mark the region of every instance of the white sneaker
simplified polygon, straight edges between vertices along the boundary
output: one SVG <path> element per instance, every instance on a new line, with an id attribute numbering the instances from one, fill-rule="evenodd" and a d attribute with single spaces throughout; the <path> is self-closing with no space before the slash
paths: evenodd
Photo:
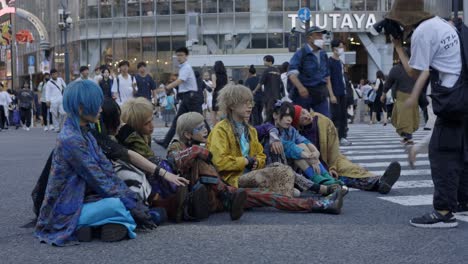
<path id="1" fill-rule="evenodd" d="M 53 125 L 49 125 L 49 129 L 50 131 L 54 130 L 54 126 Z"/>
<path id="2" fill-rule="evenodd" d="M 47 132 L 48 130 L 48 126 L 44 126 L 44 131 Z"/>
<path id="3" fill-rule="evenodd" d="M 340 141 L 340 146 L 349 146 L 353 144 L 346 139 L 347 138 L 342 138 Z"/>
<path id="4" fill-rule="evenodd" d="M 27 131 L 30 131 L 30 128 L 28 127 L 27 126 L 25 130 Z"/>

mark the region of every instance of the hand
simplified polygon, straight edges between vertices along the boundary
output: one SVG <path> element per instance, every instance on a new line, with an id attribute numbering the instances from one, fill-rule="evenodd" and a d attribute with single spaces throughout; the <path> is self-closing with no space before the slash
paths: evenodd
<path id="1" fill-rule="evenodd" d="M 283 144 L 282 143 L 278 141 L 279 142 L 273 142 L 271 145 L 271 152 L 274 154 L 282 154 L 284 150 L 283 148 Z"/>
<path id="2" fill-rule="evenodd" d="M 189 180 L 188 180 L 184 178 L 166 171 L 163 177 L 165 180 L 176 185 L 177 186 L 185 186 L 189 184 Z"/>
<path id="3" fill-rule="evenodd" d="M 401 49 L 402 47 L 402 41 L 398 39 L 394 39 L 391 35 L 390 37 L 392 42 L 396 50 L 397 49 Z"/>
<path id="4" fill-rule="evenodd" d="M 337 179 L 338 179 L 339 175 L 338 174 L 335 170 L 329 170 L 330 175 L 334 178 Z"/>
<path id="5" fill-rule="evenodd" d="M 316 174 L 320 174 L 321 173 L 320 164 L 321 163 L 313 163 L 312 166 L 313 169 Z"/>
<path id="6" fill-rule="evenodd" d="M 386 95 L 382 95 L 380 99 L 381 102 L 384 103 L 386 102 Z"/>
<path id="7" fill-rule="evenodd" d="M 307 89 L 305 88 L 298 88 L 299 95 L 303 98 L 307 98 L 309 97 L 309 93 Z"/>
<path id="8" fill-rule="evenodd" d="M 405 102 L 404 104 L 406 108 L 411 108 L 415 106 L 418 102 L 418 97 L 411 95 Z"/>
<path id="9" fill-rule="evenodd" d="M 330 103 L 333 104 L 337 104 L 337 98 L 334 96 L 330 96 Z"/>

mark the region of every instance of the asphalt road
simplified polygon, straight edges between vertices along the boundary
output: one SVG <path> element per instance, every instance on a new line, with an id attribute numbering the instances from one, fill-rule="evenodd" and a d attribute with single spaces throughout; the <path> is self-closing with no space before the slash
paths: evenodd
<path id="1" fill-rule="evenodd" d="M 432 208 L 426 201 L 409 206 L 399 202 L 398 197 L 411 196 L 426 197 L 431 194 L 430 177 L 427 173 L 427 157 L 421 157 L 416 173 L 409 172 L 406 165 L 401 180 L 412 184 L 403 184 L 387 196 L 396 197 L 394 201 L 384 200 L 381 194 L 353 190 L 347 195 L 342 215 L 309 214 L 281 212 L 273 209 L 257 209 L 246 212 L 240 221 L 231 222 L 227 213 L 217 214 L 202 222 L 164 225 L 151 232 L 139 233 L 137 239 L 114 243 L 93 242 L 64 248 L 53 247 L 40 243 L 32 236 L 33 228 L 21 228 L 33 218 L 30 193 L 49 154 L 53 147 L 56 134 L 36 128 L 28 132 L 21 130 L 0 132 L 0 192 L 1 196 L 0 211 L 0 263 L 287 263 L 468 263 L 468 223 L 461 220 L 458 228 L 450 230 L 429 230 L 412 228 L 408 223 L 410 218 L 426 212 Z M 353 148 L 344 149 L 352 158 L 376 171 L 385 169 L 379 163 L 394 160 L 405 161 L 399 145 L 386 149 L 395 151 L 390 158 L 380 157 L 369 158 L 372 154 L 364 154 L 376 149 L 387 150 L 375 146 L 374 136 L 384 132 L 393 142 L 385 145 L 391 146 L 398 138 L 392 136 L 392 128 L 377 126 L 352 125 L 350 137 L 354 143 Z M 157 130 L 159 137 L 165 130 Z M 415 138 L 421 138 L 424 134 L 420 133 Z"/>

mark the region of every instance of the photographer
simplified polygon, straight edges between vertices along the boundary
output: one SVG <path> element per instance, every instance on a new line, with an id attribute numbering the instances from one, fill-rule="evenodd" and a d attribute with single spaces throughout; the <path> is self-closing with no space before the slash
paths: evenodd
<path id="1" fill-rule="evenodd" d="M 402 47 L 402 38 L 393 35 L 393 43 L 404 68 L 408 75 L 417 80 L 410 98 L 405 102 L 406 106 L 413 106 L 417 104 L 419 95 L 429 77 L 431 81 L 434 111 L 438 117 L 434 129 L 429 148 L 429 157 L 434 185 L 433 212 L 411 219 L 410 224 L 417 227 L 430 228 L 450 228 L 458 225 L 454 212 L 468 211 L 468 176 L 463 173 L 464 167 L 464 153 L 467 149 L 463 147 L 467 133 L 464 125 L 466 118 L 464 106 L 467 102 L 460 103 L 460 94 L 463 99 L 463 88 L 462 62 L 459 36 L 455 28 L 441 18 L 424 12 L 424 0 L 404 1 L 396 0 L 386 18 L 399 23 L 404 29 L 402 36 L 413 31 L 411 39 L 411 59 L 406 55 Z"/>

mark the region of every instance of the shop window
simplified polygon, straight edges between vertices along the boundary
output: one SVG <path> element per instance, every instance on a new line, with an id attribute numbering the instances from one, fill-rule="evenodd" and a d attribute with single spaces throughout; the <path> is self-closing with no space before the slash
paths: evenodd
<path id="1" fill-rule="evenodd" d="M 113 60 L 112 47 L 112 40 L 110 39 L 102 39 L 100 42 L 100 64 L 103 65 L 109 65 L 109 67 Z"/>
<path id="2" fill-rule="evenodd" d="M 140 1 L 138 0 L 128 0 L 127 7 L 127 16 L 140 16 Z"/>
<path id="3" fill-rule="evenodd" d="M 217 7 L 217 1 L 215 0 L 211 0 L 213 1 L 203 1 L 203 7 L 202 12 L 205 13 L 217 13 L 218 8 Z"/>
<path id="4" fill-rule="evenodd" d="M 172 39 L 172 51 L 174 51 L 178 49 L 178 48 L 185 47 L 186 45 L 186 37 L 184 36 L 173 36 Z"/>
<path id="5" fill-rule="evenodd" d="M 120 17 L 124 16 L 125 12 L 125 0 L 114 0 L 113 7 L 113 17 Z"/>
<path id="6" fill-rule="evenodd" d="M 141 5 L 142 15 L 145 16 L 153 16 L 154 14 L 154 1 L 152 0 L 139 0 L 141 1 Z"/>
<path id="7" fill-rule="evenodd" d="M 249 12 L 250 10 L 250 0 L 235 0 L 235 12 Z"/>
<path id="8" fill-rule="evenodd" d="M 219 0 L 219 13 L 229 13 L 233 12 L 233 0 Z"/>
<path id="9" fill-rule="evenodd" d="M 135 73 L 137 64 L 142 60 L 141 53 L 141 38 L 133 38 L 127 40 L 127 45 L 128 49 L 127 56 L 128 60 L 130 63 L 130 68 L 133 73 L 134 71 Z"/>
<path id="10" fill-rule="evenodd" d="M 295 11 L 297 12 L 300 8 L 299 1 L 297 0 L 284 0 L 284 10 L 287 11 Z"/>
<path id="11" fill-rule="evenodd" d="M 156 13 L 160 15 L 169 15 L 170 13 L 170 0 L 157 0 L 156 5 Z"/>
<path id="12" fill-rule="evenodd" d="M 267 48 L 267 38 L 266 34 L 252 34 L 251 41 L 251 45 L 252 49 L 262 49 Z"/>
<path id="13" fill-rule="evenodd" d="M 114 63 L 117 65 L 120 61 L 128 59 L 127 58 L 126 54 L 127 50 L 127 43 L 126 39 L 120 38 L 116 39 L 113 39 L 113 55 Z"/>
<path id="14" fill-rule="evenodd" d="M 187 0 L 187 11 L 193 13 L 200 13 L 201 11 L 201 1 L 197 0 Z"/>
<path id="15" fill-rule="evenodd" d="M 111 18 L 112 16 L 112 12 L 111 7 L 112 9 L 112 5 L 111 1 L 107 0 L 101 0 L 100 13 L 100 17 L 103 18 Z"/>
<path id="16" fill-rule="evenodd" d="M 171 49 L 170 44 L 170 37 L 158 37 L 156 38 L 157 42 L 157 45 L 158 55 L 160 51 L 170 51 Z"/>
<path id="17" fill-rule="evenodd" d="M 87 18 L 90 19 L 94 19 L 98 18 L 98 0 L 88 0 L 87 3 Z"/>
<path id="18" fill-rule="evenodd" d="M 268 3 L 268 11 L 282 11 L 283 9 L 283 0 L 269 0 Z"/>
<path id="19" fill-rule="evenodd" d="M 382 5 L 381 7 L 382 0 L 367 0 L 366 3 L 366 10 L 369 11 L 380 11 L 385 8 Z"/>
<path id="20" fill-rule="evenodd" d="M 365 9 L 365 0 L 351 0 L 351 10 L 356 11 L 364 11 Z"/>
<path id="21" fill-rule="evenodd" d="M 185 0 L 172 0 L 172 14 L 185 14 Z"/>
<path id="22" fill-rule="evenodd" d="M 268 48 L 283 48 L 283 34 L 281 33 L 269 33 L 268 36 Z"/>
<path id="23" fill-rule="evenodd" d="M 80 0 L 80 4 L 79 2 L 80 7 L 79 12 L 79 16 L 81 19 L 85 19 L 86 17 L 86 2 L 88 1 L 84 0 Z"/>

